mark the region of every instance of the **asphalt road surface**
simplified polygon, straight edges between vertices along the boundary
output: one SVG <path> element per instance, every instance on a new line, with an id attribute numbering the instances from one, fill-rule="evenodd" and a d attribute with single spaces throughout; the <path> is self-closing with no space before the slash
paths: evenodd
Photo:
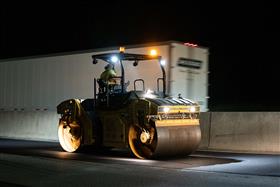
<path id="1" fill-rule="evenodd" d="M 178 158 L 167 158 L 159 160 L 142 160 L 134 158 L 127 150 L 92 150 L 88 148 L 79 153 L 68 153 L 63 151 L 57 142 L 43 142 L 16 140 L 0 139 L 0 186 L 105 186 L 169 186 L 216 186 L 262 186 L 280 186 L 280 155 L 260 155 L 198 151 L 192 155 Z"/>

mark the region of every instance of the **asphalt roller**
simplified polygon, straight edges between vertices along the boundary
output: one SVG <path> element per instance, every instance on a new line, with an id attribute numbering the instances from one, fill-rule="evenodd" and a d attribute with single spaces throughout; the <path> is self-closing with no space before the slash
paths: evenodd
<path id="1" fill-rule="evenodd" d="M 128 148 L 134 156 L 143 159 L 150 159 L 162 157 L 183 156 L 189 155 L 198 148 L 201 138 L 201 133 L 199 121 L 199 116 L 200 108 L 198 104 L 188 99 L 180 97 L 170 97 L 165 92 L 165 73 L 164 68 L 160 63 L 162 57 L 138 54 L 129 54 L 122 52 L 118 53 L 107 53 L 92 56 L 94 65 L 101 60 L 112 64 L 111 57 L 117 57 L 122 69 L 121 76 L 115 78 L 120 80 L 120 85 L 110 85 L 102 83 L 98 79 L 94 79 L 94 97 L 91 99 L 71 99 L 64 101 L 57 106 L 57 112 L 61 115 L 58 128 L 58 136 L 61 147 L 68 152 L 76 152 L 86 145 L 92 145 L 95 149 L 108 148 Z M 149 60 L 157 60 L 162 71 L 162 76 L 156 80 L 163 83 L 161 92 L 158 87 L 157 91 L 144 90 L 144 82 L 141 78 L 134 81 L 134 90 L 127 91 L 125 86 L 123 61 L 133 62 L 145 61 Z M 143 90 L 136 90 L 135 85 L 137 81 L 143 83 Z"/>

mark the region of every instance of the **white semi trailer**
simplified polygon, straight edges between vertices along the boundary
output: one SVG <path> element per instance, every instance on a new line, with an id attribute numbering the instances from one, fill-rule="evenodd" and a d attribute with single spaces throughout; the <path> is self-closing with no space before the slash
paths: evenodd
<path id="1" fill-rule="evenodd" d="M 0 60 L 0 111 L 55 111 L 57 104 L 66 99 L 71 98 L 93 98 L 93 79 L 99 77 L 104 68 L 104 64 L 100 63 L 96 65 L 92 64 L 91 55 L 107 52 L 118 52 L 120 46 L 114 47 L 65 53 L 40 56 Z M 132 53 L 149 54 L 151 50 L 155 50 L 162 58 L 165 62 L 165 67 L 167 78 L 166 90 L 169 95 L 174 96 L 179 93 L 184 97 L 192 100 L 196 102 L 200 105 L 201 111 L 208 111 L 208 49 L 187 43 L 183 43 L 172 41 L 159 43 L 128 46 L 124 46 L 127 53 Z M 126 79 L 132 81 L 137 78 L 141 78 L 145 80 L 145 85 L 146 89 L 156 90 L 157 86 L 154 80 L 154 75 L 162 73 L 157 69 L 158 63 L 151 63 L 140 68 L 135 68 L 130 64 L 124 64 L 129 71 L 126 71 Z M 133 82 L 128 86 L 128 90 L 133 89 Z M 118 73 L 118 67 L 115 67 Z"/>

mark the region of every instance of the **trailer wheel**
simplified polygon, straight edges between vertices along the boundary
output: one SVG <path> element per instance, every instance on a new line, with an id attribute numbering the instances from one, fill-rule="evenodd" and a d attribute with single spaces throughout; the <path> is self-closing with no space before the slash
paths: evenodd
<path id="1" fill-rule="evenodd" d="M 58 127 L 58 136 L 60 144 L 65 151 L 70 152 L 74 152 L 78 150 L 81 147 L 82 143 L 82 132 L 80 124 L 79 126 L 74 120 L 72 123 L 68 124 L 64 123 L 66 122 L 61 121 Z"/>

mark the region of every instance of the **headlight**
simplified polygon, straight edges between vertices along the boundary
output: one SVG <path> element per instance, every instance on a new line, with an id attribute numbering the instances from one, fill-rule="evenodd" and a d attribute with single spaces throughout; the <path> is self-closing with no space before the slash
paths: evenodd
<path id="1" fill-rule="evenodd" d="M 161 113 L 166 113 L 170 112 L 170 107 L 166 106 L 161 106 L 158 108 L 158 112 Z"/>
<path id="2" fill-rule="evenodd" d="M 196 113 L 196 107 L 195 106 L 191 106 L 190 108 L 190 112 L 194 113 L 195 111 Z"/>
<path id="3" fill-rule="evenodd" d="M 111 59 L 112 62 L 115 63 L 119 61 L 118 57 L 116 56 L 112 56 Z"/>
<path id="4" fill-rule="evenodd" d="M 163 112 L 168 113 L 170 110 L 170 108 L 168 107 L 164 107 L 163 110 Z"/>

